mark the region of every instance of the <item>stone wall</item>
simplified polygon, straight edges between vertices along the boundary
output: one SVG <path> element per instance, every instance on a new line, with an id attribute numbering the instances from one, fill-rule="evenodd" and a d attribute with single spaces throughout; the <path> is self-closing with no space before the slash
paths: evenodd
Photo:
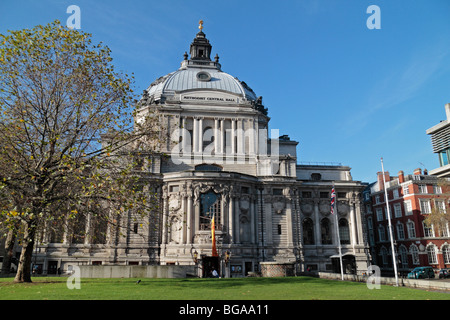
<path id="1" fill-rule="evenodd" d="M 81 278 L 184 278 L 192 276 L 197 276 L 195 266 L 165 265 L 143 266 L 94 266 L 90 265 L 88 266 L 79 266 L 81 275 Z"/>
<path id="2" fill-rule="evenodd" d="M 264 277 L 279 277 L 294 276 L 294 263 L 290 263 L 270 262 L 262 262 L 260 263 L 261 271 L 261 275 Z"/>
<path id="3" fill-rule="evenodd" d="M 424 279 L 407 279 L 399 278 L 399 286 L 403 286 L 407 287 L 436 290 L 450 291 L 450 282 L 444 280 L 440 280 L 436 278 L 428 280 Z M 369 276 L 361 275 L 356 275 L 344 274 L 344 281 L 367 282 Z M 341 280 L 341 274 L 339 273 L 317 272 L 319 278 L 337 280 Z M 379 284 L 384 285 L 395 285 L 395 277 L 379 277 Z"/>

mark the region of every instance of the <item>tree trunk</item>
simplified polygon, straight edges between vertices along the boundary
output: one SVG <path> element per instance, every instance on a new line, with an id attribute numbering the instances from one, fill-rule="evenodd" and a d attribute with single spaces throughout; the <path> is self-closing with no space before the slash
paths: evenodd
<path id="1" fill-rule="evenodd" d="M 15 277 L 14 282 L 31 282 L 31 271 L 32 255 L 34 246 L 36 230 L 35 221 L 31 221 L 26 224 L 25 229 L 24 237 L 22 243 L 22 249 L 20 258 L 17 272 Z"/>
<path id="2" fill-rule="evenodd" d="M 9 230 L 9 231 L 6 238 L 5 245 L 5 256 L 3 261 L 2 270 L 2 274 L 9 274 L 11 270 L 11 266 L 12 260 L 14 253 L 14 246 L 16 237 L 15 234 L 16 230 Z"/>

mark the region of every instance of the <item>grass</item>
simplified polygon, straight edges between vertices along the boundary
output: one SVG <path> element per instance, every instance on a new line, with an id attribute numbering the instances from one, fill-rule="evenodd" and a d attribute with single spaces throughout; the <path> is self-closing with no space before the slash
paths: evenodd
<path id="1" fill-rule="evenodd" d="M 14 284 L 12 278 L 0 278 L 0 300 L 450 300 L 450 293 L 437 292 L 401 287 L 383 286 L 379 289 L 369 290 L 365 283 L 347 282 L 306 277 L 278 278 L 245 278 L 223 279 L 141 279 L 140 283 L 136 285 L 136 279 L 125 278 L 117 279 L 81 279 L 81 289 L 68 289 L 66 282 L 67 278 L 61 277 L 38 277 L 33 279 L 33 283 Z"/>

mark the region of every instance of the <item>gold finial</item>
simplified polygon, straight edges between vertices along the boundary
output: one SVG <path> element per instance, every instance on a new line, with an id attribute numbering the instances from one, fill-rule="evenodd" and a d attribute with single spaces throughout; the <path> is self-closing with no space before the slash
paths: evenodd
<path id="1" fill-rule="evenodd" d="M 199 23 L 199 27 L 198 27 L 200 30 L 201 32 L 203 28 L 203 20 L 200 20 Z"/>

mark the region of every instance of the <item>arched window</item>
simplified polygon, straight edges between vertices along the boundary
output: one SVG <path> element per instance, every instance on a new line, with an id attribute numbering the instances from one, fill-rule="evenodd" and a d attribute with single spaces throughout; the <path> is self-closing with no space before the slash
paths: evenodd
<path id="1" fill-rule="evenodd" d="M 74 219 L 72 222 L 72 239 L 71 243 L 76 244 L 83 244 L 85 240 L 86 234 L 86 218 L 84 214 L 78 214 Z"/>
<path id="2" fill-rule="evenodd" d="M 399 253 L 401 265 L 401 267 L 405 269 L 408 268 L 408 264 L 407 251 L 406 247 L 403 244 L 399 249 Z"/>
<path id="3" fill-rule="evenodd" d="M 200 199 L 200 217 L 199 221 L 200 225 L 200 230 L 210 230 L 212 226 L 211 225 L 213 217 L 214 220 L 215 229 L 221 229 L 221 203 L 219 195 L 212 191 L 201 194 Z"/>
<path id="4" fill-rule="evenodd" d="M 415 265 L 419 265 L 420 261 L 419 260 L 419 251 L 417 246 L 415 245 L 411 245 L 409 250 L 412 258 L 412 263 Z"/>
<path id="5" fill-rule="evenodd" d="M 434 244 L 430 244 L 427 246 L 427 250 L 428 260 L 429 264 L 437 264 L 437 259 L 436 246 Z"/>
<path id="6" fill-rule="evenodd" d="M 340 243 L 343 244 L 350 244 L 350 235 L 348 221 L 345 219 L 340 219 L 339 222 L 339 229 Z"/>
<path id="7" fill-rule="evenodd" d="M 324 218 L 321 222 L 321 238 L 322 244 L 332 244 L 332 238 L 331 231 L 330 222 L 328 218 Z"/>
<path id="8" fill-rule="evenodd" d="M 310 245 L 315 244 L 314 237 L 314 226 L 313 221 L 309 218 L 307 218 L 303 220 L 303 244 L 306 245 Z"/>
<path id="9" fill-rule="evenodd" d="M 388 253 L 385 247 L 382 247 L 380 250 L 381 259 L 384 266 L 387 266 L 388 264 Z"/>
<path id="10" fill-rule="evenodd" d="M 450 264 L 450 245 L 447 244 L 442 246 L 442 253 L 445 265 L 446 264 Z"/>

